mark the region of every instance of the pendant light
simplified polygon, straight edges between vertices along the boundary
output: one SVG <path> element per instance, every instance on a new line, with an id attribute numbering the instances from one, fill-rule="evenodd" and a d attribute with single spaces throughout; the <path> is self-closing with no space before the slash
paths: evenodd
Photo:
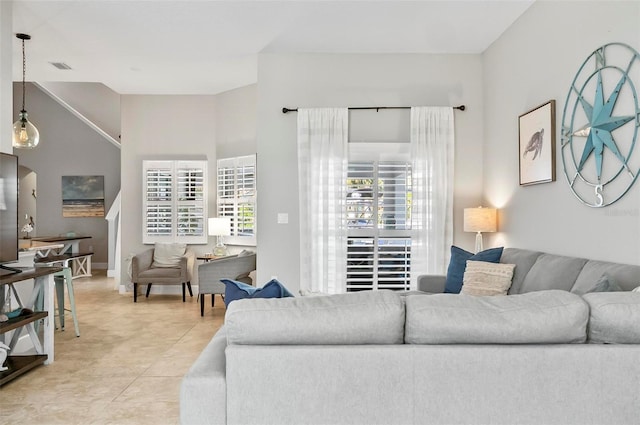
<path id="1" fill-rule="evenodd" d="M 13 124 L 13 140 L 12 144 L 14 148 L 29 149 L 36 147 L 39 142 L 39 131 L 27 118 L 28 114 L 25 108 L 25 85 L 26 67 L 25 44 L 25 40 L 30 40 L 31 36 L 26 34 L 18 33 L 15 36 L 22 41 L 22 66 L 22 108 L 19 115 L 19 119 Z"/>

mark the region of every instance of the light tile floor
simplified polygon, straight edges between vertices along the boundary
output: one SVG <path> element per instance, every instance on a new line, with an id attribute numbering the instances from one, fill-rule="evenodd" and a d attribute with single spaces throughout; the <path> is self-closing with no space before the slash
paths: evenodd
<path id="1" fill-rule="evenodd" d="M 138 303 L 133 303 L 132 294 L 121 295 L 113 289 L 114 281 L 94 269 L 94 277 L 73 280 L 81 337 L 75 336 L 71 315 L 67 313 L 65 331 L 55 330 L 55 360 L 53 364 L 38 367 L 0 388 L 0 424 L 30 423 L 35 424 L 179 424 L 179 388 L 182 377 L 223 322 L 225 310 L 221 298 L 216 298 L 216 306 L 211 308 L 208 296 L 204 317 L 200 317 L 200 311 L 196 295 L 183 303 L 180 295 L 154 295 L 138 297 Z"/>

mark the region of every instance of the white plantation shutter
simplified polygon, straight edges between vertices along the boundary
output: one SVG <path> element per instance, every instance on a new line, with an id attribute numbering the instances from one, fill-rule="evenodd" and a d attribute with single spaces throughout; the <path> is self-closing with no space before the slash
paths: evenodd
<path id="1" fill-rule="evenodd" d="M 347 291 L 379 289 L 408 290 L 410 286 L 411 234 L 410 216 L 411 210 L 411 167 L 408 161 L 356 160 L 349 162 L 347 185 L 347 216 L 348 238 L 347 261 Z"/>
<path id="2" fill-rule="evenodd" d="M 156 166 L 150 168 L 144 167 L 145 179 L 145 183 L 143 187 L 146 189 L 145 204 L 145 224 L 143 232 L 143 240 L 146 237 L 158 237 L 171 238 L 173 215 L 173 168 L 169 166 L 163 167 L 161 163 Z"/>
<path id="3" fill-rule="evenodd" d="M 257 198 L 256 183 L 256 155 L 220 159 L 216 162 L 218 166 L 217 177 L 217 217 L 231 217 L 231 236 L 224 236 L 224 243 L 242 245 L 256 245 L 256 202 Z"/>
<path id="4" fill-rule="evenodd" d="M 205 230 L 206 212 L 206 197 L 207 161 L 167 161 L 145 160 L 143 164 L 143 172 L 145 196 L 143 202 L 144 217 L 143 234 L 143 243 L 148 244 L 159 242 L 179 242 L 191 244 L 207 244 L 207 235 Z"/>

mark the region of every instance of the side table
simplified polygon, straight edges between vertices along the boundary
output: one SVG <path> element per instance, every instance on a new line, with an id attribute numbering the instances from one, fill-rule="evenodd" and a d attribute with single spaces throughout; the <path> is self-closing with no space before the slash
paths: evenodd
<path id="1" fill-rule="evenodd" d="M 0 276 L 0 297 L 4 300 L 5 290 L 12 292 L 20 308 L 28 308 L 34 312 L 25 316 L 21 316 L 11 319 L 7 322 L 0 323 L 0 341 L 4 339 L 5 332 L 14 331 L 9 345 L 10 349 L 14 349 L 23 330 L 26 330 L 36 351 L 36 355 L 15 355 L 10 351 L 6 363 L 9 369 L 0 373 L 0 386 L 19 376 L 42 363 L 49 364 L 54 361 L 53 325 L 54 309 L 54 299 L 53 295 L 54 281 L 53 274 L 63 270 L 59 267 L 41 267 L 26 269 L 20 273 Z M 23 303 L 19 296 L 14 284 L 33 278 L 34 284 L 33 290 L 27 302 Z M 42 344 L 33 324 L 39 320 L 43 320 L 43 339 Z M 44 311 L 39 311 L 35 309 L 37 299 L 41 293 L 44 300 Z"/>

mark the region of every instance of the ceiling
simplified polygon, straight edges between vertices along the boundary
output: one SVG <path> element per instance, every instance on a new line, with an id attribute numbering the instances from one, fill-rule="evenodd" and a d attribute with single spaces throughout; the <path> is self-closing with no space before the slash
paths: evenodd
<path id="1" fill-rule="evenodd" d="M 361 1 L 272 1 L 160 0 L 128 1 L 106 0 L 45 1 L 15 0 L 13 6 L 13 33 L 28 33 L 33 38 L 26 42 L 27 81 L 101 82 L 120 94 L 214 94 L 257 82 L 257 54 L 262 53 L 437 53 L 458 54 L 481 53 L 495 41 L 535 0 Z M 21 43 L 16 39 L 14 45 L 13 68 L 14 81 L 21 81 Z M 62 62 L 73 68 L 69 70 L 55 69 L 49 62 Z"/>

